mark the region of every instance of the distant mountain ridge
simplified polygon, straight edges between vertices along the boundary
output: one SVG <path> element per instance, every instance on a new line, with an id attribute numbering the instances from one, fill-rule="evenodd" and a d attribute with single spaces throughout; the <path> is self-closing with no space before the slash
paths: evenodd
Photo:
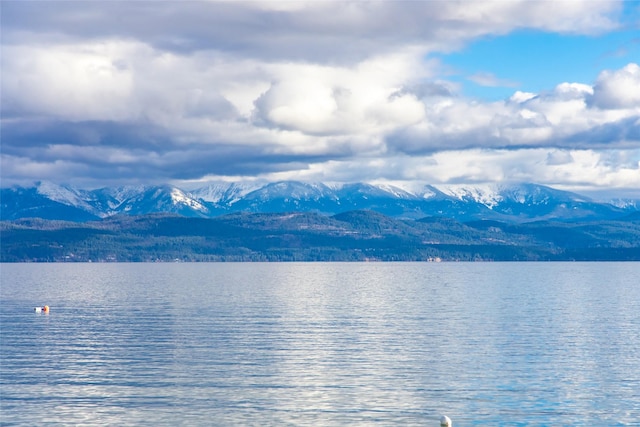
<path id="1" fill-rule="evenodd" d="M 1 189 L 1 220 L 37 218 L 81 222 L 118 215 L 143 215 L 157 213 L 172 213 L 187 217 L 211 218 L 237 212 L 259 213 L 310 212 L 331 215 L 358 210 L 371 210 L 395 218 L 416 219 L 428 217 L 447 217 L 458 221 L 493 220 L 518 223 L 538 220 L 575 221 L 616 219 L 640 211 L 640 199 L 613 200 L 609 203 L 595 201 L 586 196 L 529 183 L 509 185 L 469 186 L 456 185 L 440 186 L 425 185 L 417 191 L 409 191 L 387 184 L 350 183 L 338 185 L 292 181 L 265 183 L 214 183 L 188 192 L 171 185 L 118 187 L 86 190 L 41 181 L 31 188 L 15 187 Z"/>

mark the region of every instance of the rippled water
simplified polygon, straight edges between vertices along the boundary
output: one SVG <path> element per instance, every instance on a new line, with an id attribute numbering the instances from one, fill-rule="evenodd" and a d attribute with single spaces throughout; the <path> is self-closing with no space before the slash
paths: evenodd
<path id="1" fill-rule="evenodd" d="M 109 425 L 332 426 L 357 425 L 437 426 L 440 414 L 448 414 L 457 426 L 475 425 L 640 425 L 640 263 L 357 263 L 254 264 L 0 264 L 1 425 L 34 425 L 40 423 L 75 425 Z M 46 304 L 52 308 L 49 315 L 33 313 L 33 307 Z"/>

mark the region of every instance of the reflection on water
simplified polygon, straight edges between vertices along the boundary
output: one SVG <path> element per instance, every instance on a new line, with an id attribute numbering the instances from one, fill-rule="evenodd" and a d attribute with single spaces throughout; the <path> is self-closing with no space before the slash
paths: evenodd
<path id="1" fill-rule="evenodd" d="M 640 263 L 353 264 L 311 263 L 291 264 L 2 264 L 0 273 L 1 369 L 1 416 L 3 425 L 33 425 L 37 423 L 139 425 L 438 425 L 439 414 L 446 413 L 457 425 L 632 425 L 640 420 L 640 333 Z M 34 314 L 33 307 L 48 304 L 51 314 Z"/>

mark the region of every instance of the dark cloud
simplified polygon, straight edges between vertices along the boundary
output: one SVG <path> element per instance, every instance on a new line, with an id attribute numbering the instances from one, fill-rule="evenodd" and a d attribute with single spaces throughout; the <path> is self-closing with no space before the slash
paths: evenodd
<path id="1" fill-rule="evenodd" d="M 408 95 L 406 94 L 414 95 L 416 98 L 421 99 L 436 97 L 453 97 L 457 95 L 454 85 L 452 83 L 444 81 L 431 81 L 429 82 L 425 82 L 417 83 L 405 86 L 401 89 L 393 94 L 392 97 L 397 96 Z"/>
<path id="2" fill-rule="evenodd" d="M 237 118 L 240 115 L 232 103 L 218 93 L 214 93 L 201 91 L 201 92 L 193 94 L 187 102 L 185 108 L 185 116 L 193 118 L 211 118 L 217 120 L 229 120 Z"/>
<path id="3" fill-rule="evenodd" d="M 481 147 L 496 149 L 505 148 L 509 148 L 516 149 L 521 147 L 513 147 L 509 140 L 492 133 L 490 128 L 482 128 L 453 134 L 442 132 L 437 132 L 427 135 L 417 132 L 413 129 L 404 129 L 389 135 L 386 139 L 390 152 L 395 153 L 401 153 L 409 155 L 429 155 L 440 151 L 455 150 L 463 150 Z"/>
<path id="4" fill-rule="evenodd" d="M 566 151 L 555 150 L 547 153 L 546 164 L 551 166 L 570 164 L 574 160 L 570 153 Z"/>
<path id="5" fill-rule="evenodd" d="M 619 148 L 627 148 L 640 147 L 640 115 L 638 115 L 611 122 L 605 123 L 571 135 L 563 140 L 559 145 L 576 148 L 593 149 L 610 148 L 614 147 Z"/>
<path id="6" fill-rule="evenodd" d="M 28 120 L 19 120 L 7 123 L 2 127 L 3 153 L 17 155 L 26 149 L 34 148 L 39 149 L 59 145 L 67 145 L 79 147 L 90 146 L 97 146 L 117 148 L 134 148 L 140 150 L 171 150 L 175 144 L 168 136 L 166 130 L 148 122 L 133 123 L 129 122 L 101 121 L 72 122 L 68 121 L 45 119 L 32 119 Z"/>
<path id="7" fill-rule="evenodd" d="M 19 162 L 26 161 L 42 164 L 64 163 L 77 166 L 69 168 L 67 177 L 57 169 L 58 179 L 63 182 L 73 182 L 75 174 L 90 174 L 92 178 L 107 182 L 118 181 L 143 181 L 152 177 L 162 180 L 182 180 L 197 179 L 209 175 L 254 175 L 307 168 L 309 164 L 339 157 L 335 151 L 330 154 L 295 154 L 279 153 L 276 144 L 246 144 L 217 141 L 213 143 L 194 143 L 184 144 L 170 136 L 169 131 L 147 123 L 79 122 L 46 121 L 31 121 L 27 127 L 24 122 L 2 126 L 3 154 Z"/>

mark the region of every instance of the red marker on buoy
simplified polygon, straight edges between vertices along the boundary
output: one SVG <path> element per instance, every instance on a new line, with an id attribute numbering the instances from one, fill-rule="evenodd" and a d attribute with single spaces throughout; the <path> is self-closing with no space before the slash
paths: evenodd
<path id="1" fill-rule="evenodd" d="M 46 304 L 43 308 L 43 312 L 48 314 L 49 312 L 49 306 L 47 305 Z"/>

